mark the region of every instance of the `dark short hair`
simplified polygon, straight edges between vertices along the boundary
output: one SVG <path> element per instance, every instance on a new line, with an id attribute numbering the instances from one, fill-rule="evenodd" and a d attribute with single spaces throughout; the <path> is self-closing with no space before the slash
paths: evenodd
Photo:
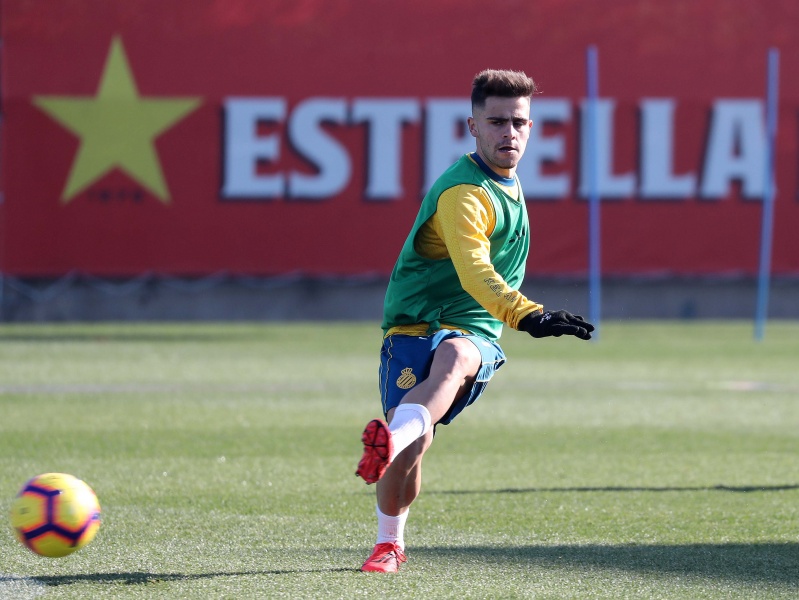
<path id="1" fill-rule="evenodd" d="M 472 85 L 471 103 L 473 108 L 485 106 L 486 97 L 495 96 L 509 98 L 530 97 L 538 91 L 536 83 L 522 71 L 486 69 L 477 74 L 474 79 Z"/>

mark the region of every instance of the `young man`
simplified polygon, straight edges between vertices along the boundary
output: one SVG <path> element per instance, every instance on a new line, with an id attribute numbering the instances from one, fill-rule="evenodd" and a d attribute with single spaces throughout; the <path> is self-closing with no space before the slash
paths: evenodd
<path id="1" fill-rule="evenodd" d="M 572 335 L 589 340 L 593 325 L 565 311 L 545 312 L 542 306 L 519 294 L 529 247 L 529 229 L 523 193 L 515 172 L 527 144 L 531 127 L 530 102 L 537 85 L 521 71 L 485 70 L 474 78 L 471 97 L 472 115 L 467 121 L 470 133 L 476 140 L 476 151 L 462 157 L 437 180 L 423 200 L 414 225 L 400 253 L 389 282 L 384 307 L 384 335 L 379 376 L 385 420 L 371 420 L 362 436 L 364 451 L 356 473 L 369 484 L 376 482 L 378 533 L 375 549 L 362 567 L 363 571 L 395 572 L 405 560 L 403 531 L 410 506 L 420 492 L 422 457 L 433 440 L 434 426 L 449 423 L 480 396 L 494 372 L 506 361 L 498 341 L 504 324 L 537 337 Z"/>

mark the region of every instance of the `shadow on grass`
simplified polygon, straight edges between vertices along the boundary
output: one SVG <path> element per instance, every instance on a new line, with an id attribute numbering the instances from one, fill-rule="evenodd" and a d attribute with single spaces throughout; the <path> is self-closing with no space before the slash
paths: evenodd
<path id="1" fill-rule="evenodd" d="M 499 547 L 478 546 L 457 548 L 451 547 L 438 547 L 414 548 L 410 550 L 411 557 L 422 558 L 433 561 L 496 563 L 501 566 L 533 567 L 541 569 L 554 568 L 625 571 L 653 575 L 667 575 L 799 587 L 799 543 L 753 543 L 752 544 L 628 545 L 578 545 Z"/>
<path id="2" fill-rule="evenodd" d="M 728 486 L 724 485 L 706 486 L 590 486 L 556 487 L 510 488 L 492 490 L 427 490 L 425 494 L 450 494 L 454 495 L 467 494 L 501 494 L 524 493 L 556 493 L 579 492 L 691 492 L 714 491 L 743 493 L 799 490 L 799 484 L 784 484 L 778 485 L 760 486 L 756 485 L 748 486 Z"/>
<path id="3" fill-rule="evenodd" d="M 269 575 L 288 575 L 318 573 L 361 572 L 355 568 L 331 568 L 329 569 L 283 569 L 252 571 L 199 573 L 194 574 L 137 572 L 101 573 L 27 577 L 9 576 L 0 575 L 0 584 L 28 581 L 34 581 L 49 586 L 58 586 L 85 583 L 140 585 L 163 582 L 201 580 L 225 577 L 235 577 Z"/>
<path id="4" fill-rule="evenodd" d="M 557 569 L 638 573 L 645 576 L 668 576 L 799 588 L 799 543 L 766 543 L 744 544 L 696 544 L 680 545 L 652 544 L 604 545 L 600 544 L 543 546 L 535 545 L 505 547 L 487 546 L 443 547 L 412 547 L 409 558 L 442 564 L 495 565 L 501 569 Z M 156 584 L 160 582 L 193 581 L 227 577 L 272 576 L 320 573 L 359 573 L 360 569 L 340 567 L 324 569 L 285 569 L 197 573 L 192 574 L 176 573 L 120 572 L 24 577 L 0 575 L 0 583 L 33 582 L 49 586 L 62 586 L 82 583 L 136 585 Z"/>
<path id="5" fill-rule="evenodd" d="M 414 547 L 410 549 L 410 557 L 440 564 L 485 565 L 495 564 L 499 569 L 558 569 L 617 572 L 622 571 L 652 576 L 669 576 L 692 579 L 717 580 L 741 583 L 775 585 L 799 589 L 799 543 L 764 543 L 736 544 L 645 545 L 639 544 L 615 545 L 596 544 L 544 546 L 535 545 L 506 547 L 486 546 L 444 547 Z M 142 585 L 179 581 L 194 581 L 226 577 L 340 573 L 360 573 L 360 569 L 340 567 L 324 569 L 285 569 L 219 572 L 186 574 L 180 573 L 119 572 L 27 577 L 0 574 L 0 585 L 30 582 L 51 586 L 60 586 L 84 583 L 105 584 Z"/>

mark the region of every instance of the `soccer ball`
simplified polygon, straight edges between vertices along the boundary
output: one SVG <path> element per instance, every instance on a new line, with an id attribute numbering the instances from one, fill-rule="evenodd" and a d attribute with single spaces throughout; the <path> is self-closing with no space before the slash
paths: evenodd
<path id="1" fill-rule="evenodd" d="M 24 485 L 11 504 L 10 521 L 18 540 L 35 553 L 48 557 L 63 557 L 83 547 L 93 540 L 100 526 L 100 506 L 94 491 L 84 482 L 71 475 L 59 473 L 46 473 L 33 478 Z"/>

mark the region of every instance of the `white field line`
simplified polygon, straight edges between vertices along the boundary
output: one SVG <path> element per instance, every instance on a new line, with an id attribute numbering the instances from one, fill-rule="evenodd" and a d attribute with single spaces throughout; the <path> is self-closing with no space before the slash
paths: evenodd
<path id="1" fill-rule="evenodd" d="M 34 578 L 0 573 L 0 600 L 23 600 L 32 599 L 44 595 L 47 591 L 47 585 Z"/>

